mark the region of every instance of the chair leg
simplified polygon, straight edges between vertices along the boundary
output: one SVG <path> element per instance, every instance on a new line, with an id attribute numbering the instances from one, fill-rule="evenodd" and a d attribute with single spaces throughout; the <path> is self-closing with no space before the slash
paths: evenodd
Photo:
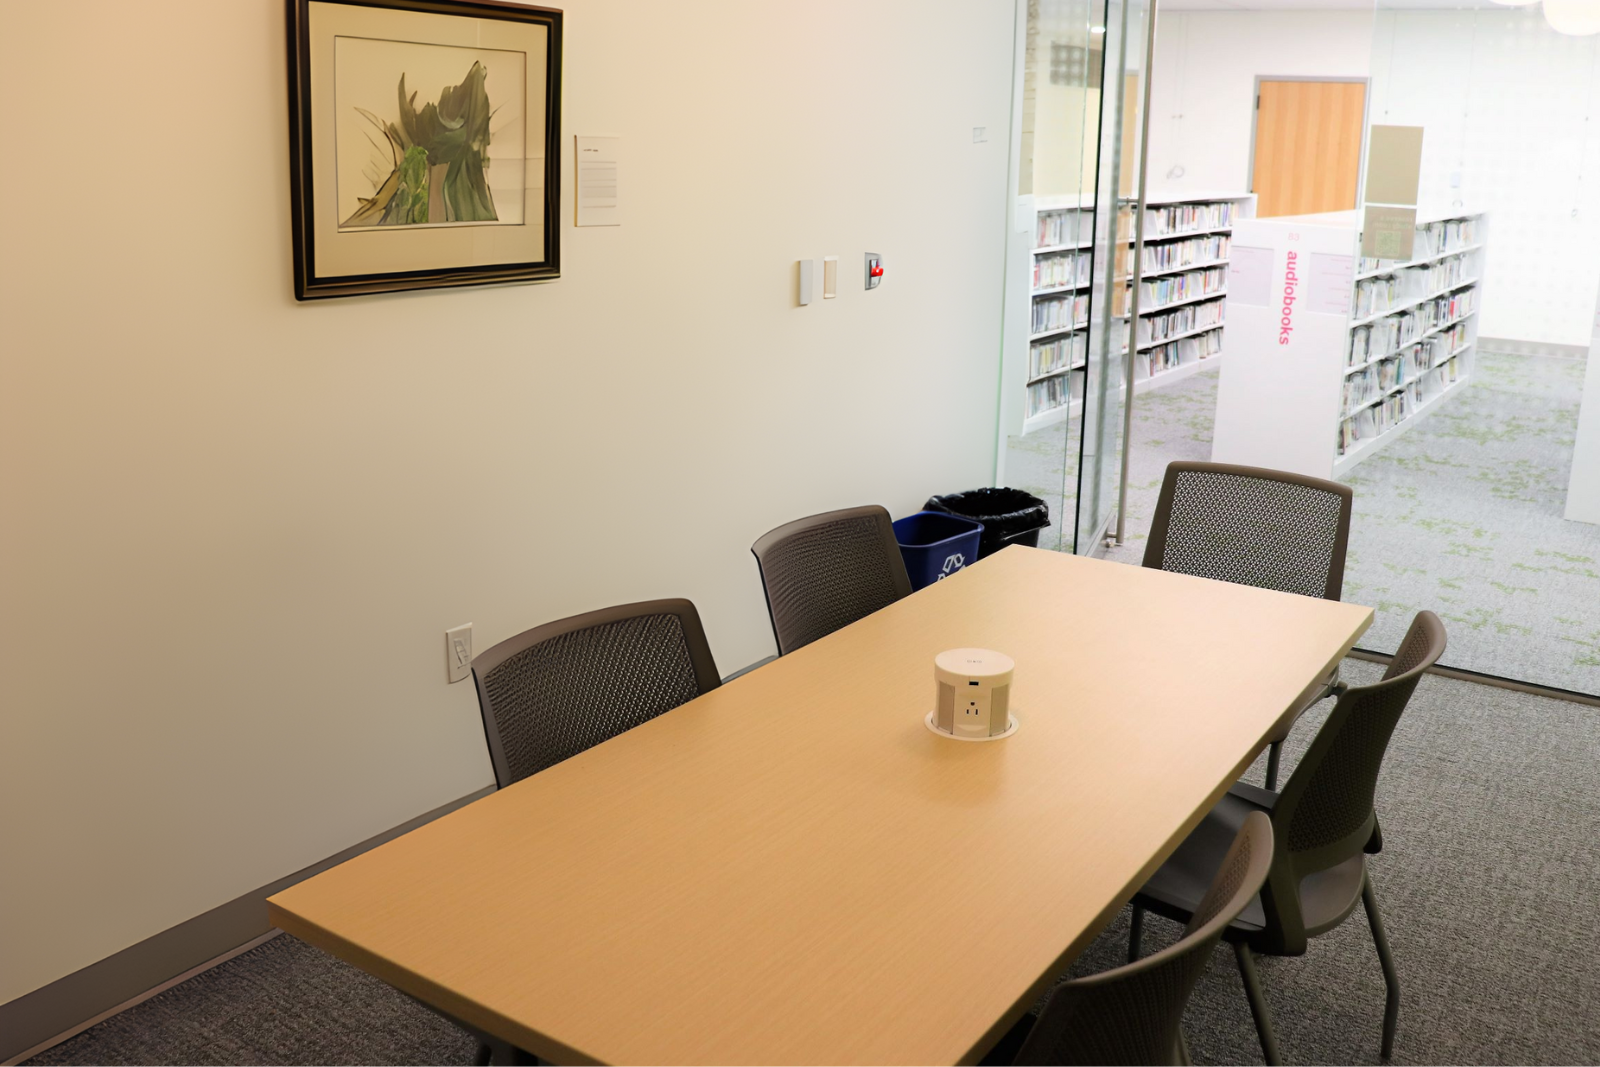
<path id="1" fill-rule="evenodd" d="M 1270 742 L 1265 777 L 1265 788 L 1270 791 L 1276 791 L 1278 778 L 1282 745 L 1282 740 Z"/>
<path id="2" fill-rule="evenodd" d="M 1193 1060 L 1185 1037 L 1180 1029 L 1178 1037 L 1178 1043 L 1179 1063 L 1184 1067 L 1193 1067 Z"/>
<path id="3" fill-rule="evenodd" d="M 1129 938 L 1128 959 L 1130 963 L 1138 960 L 1141 952 L 1142 933 L 1144 913 L 1144 909 L 1135 902 L 1132 907 Z"/>
<path id="4" fill-rule="evenodd" d="M 488 1067 L 492 1063 L 493 1051 L 489 1045 L 479 1041 L 474 1056 L 474 1063 L 475 1067 Z"/>
<path id="5" fill-rule="evenodd" d="M 1269 1012 L 1262 990 L 1252 954 L 1248 946 L 1241 942 L 1236 942 L 1234 949 L 1258 1034 L 1266 1065 L 1277 1065 L 1282 1063 L 1278 1050 Z"/>
<path id="6" fill-rule="evenodd" d="M 1398 979 L 1369 876 L 1363 883 L 1363 901 L 1384 975 L 1386 987 L 1386 998 L 1381 1053 L 1382 1058 L 1386 1060 L 1391 1056 L 1397 1027 L 1400 993 Z"/>

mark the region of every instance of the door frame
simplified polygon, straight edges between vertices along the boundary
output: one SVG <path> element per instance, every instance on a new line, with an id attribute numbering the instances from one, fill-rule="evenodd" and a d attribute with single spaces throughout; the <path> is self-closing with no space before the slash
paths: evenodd
<path id="1" fill-rule="evenodd" d="M 1261 82 L 1265 81 L 1306 82 L 1361 83 L 1365 86 L 1363 98 L 1362 126 L 1358 157 L 1357 200 L 1348 210 L 1360 211 L 1362 202 L 1367 162 L 1368 135 L 1370 128 L 1371 76 L 1279 75 L 1256 74 L 1253 81 L 1250 102 L 1250 144 L 1247 166 L 1247 191 L 1254 194 L 1254 168 Z"/>

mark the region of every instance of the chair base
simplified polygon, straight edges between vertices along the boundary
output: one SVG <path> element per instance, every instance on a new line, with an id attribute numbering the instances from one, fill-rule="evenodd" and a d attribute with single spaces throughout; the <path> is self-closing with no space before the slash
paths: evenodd
<path id="1" fill-rule="evenodd" d="M 1386 988 L 1385 1011 L 1380 1055 L 1385 1060 L 1391 1058 L 1397 1027 L 1400 993 L 1398 979 L 1382 922 L 1373 892 L 1369 873 L 1363 884 L 1362 899 L 1384 976 Z"/>
<path id="2" fill-rule="evenodd" d="M 1253 954 L 1247 945 L 1236 941 L 1233 946 L 1266 1064 L 1277 1065 L 1282 1063 L 1278 1049 L 1269 1011 L 1255 966 Z"/>

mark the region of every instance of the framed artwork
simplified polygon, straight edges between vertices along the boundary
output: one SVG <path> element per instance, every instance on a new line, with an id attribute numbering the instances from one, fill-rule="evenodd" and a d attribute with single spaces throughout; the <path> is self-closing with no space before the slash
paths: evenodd
<path id="1" fill-rule="evenodd" d="M 559 278 L 559 170 L 562 13 L 558 10 L 483 0 L 287 0 L 289 31 L 290 156 L 295 296 L 300 300 L 404 290 Z"/>

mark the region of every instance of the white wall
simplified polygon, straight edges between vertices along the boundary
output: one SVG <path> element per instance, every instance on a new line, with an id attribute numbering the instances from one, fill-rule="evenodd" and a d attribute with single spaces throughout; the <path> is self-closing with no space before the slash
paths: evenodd
<path id="1" fill-rule="evenodd" d="M 1587 347 L 1600 275 L 1600 143 L 1600 37 L 1569 37 L 1551 30 L 1537 7 L 1501 10 L 1382 13 L 1377 20 L 1370 116 L 1374 123 L 1425 126 L 1422 201 L 1445 204 L 1463 203 L 1490 213 L 1480 332 L 1482 336 Z"/>
<path id="2" fill-rule="evenodd" d="M 931 492 L 987 484 L 993 462 L 1006 183 L 1013 21 L 1011 4 L 824 1 L 804 5 L 566 0 L 564 277 L 559 283 L 296 304 L 291 295 L 281 0 L 103 2 L 8 9 L 0 66 L 12 143 L 28 150 L 4 169 L 4 390 L 0 394 L 0 461 L 4 466 L 1 704 L 0 1003 L 491 781 L 471 684 L 445 686 L 441 630 L 472 620 L 479 650 L 532 624 L 619 601 L 685 594 L 700 605 L 720 667 L 730 671 L 772 651 L 750 543 L 768 527 L 816 510 L 875 500 L 906 514 Z M 627 226 L 571 229 L 571 134 L 622 135 Z M 839 254 L 841 298 L 794 309 L 793 260 Z M 884 254 L 887 280 L 871 295 L 859 290 L 860 254 Z"/>
<path id="3" fill-rule="evenodd" d="M 1480 330 L 1483 336 L 1586 346 L 1600 273 L 1600 258 L 1593 255 L 1600 227 L 1600 133 L 1594 133 L 1600 106 L 1600 37 L 1570 38 L 1551 31 L 1536 7 L 1515 9 L 1264 12 L 1186 11 L 1162 15 L 1158 27 L 1150 149 L 1151 180 L 1170 187 L 1200 190 L 1248 189 L 1255 76 L 1370 77 L 1369 122 L 1425 127 L 1422 202 L 1447 208 L 1457 202 L 1492 214 Z"/>
<path id="4" fill-rule="evenodd" d="M 1200 193 L 1250 190 L 1250 155 L 1254 124 L 1254 97 L 1256 76 L 1348 78 L 1369 76 L 1374 20 L 1371 10 L 1327 11 L 1185 11 L 1159 14 L 1151 91 L 1149 161 L 1150 183 L 1175 192 L 1191 189 Z"/>

